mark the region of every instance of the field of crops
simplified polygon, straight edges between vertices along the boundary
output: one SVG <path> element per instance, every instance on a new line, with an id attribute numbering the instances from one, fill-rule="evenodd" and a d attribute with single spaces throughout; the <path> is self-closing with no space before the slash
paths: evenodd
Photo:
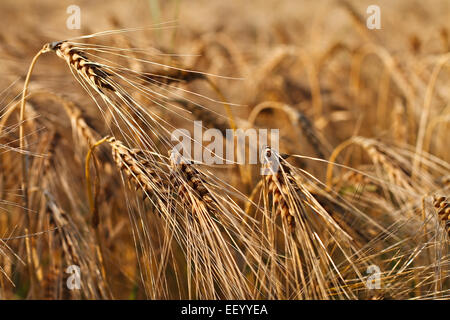
<path id="1" fill-rule="evenodd" d="M 351 1 L 307 0 L 208 1 L 166 0 L 28 1 L 6 0 L 0 1 L 0 235 L 0 299 L 450 299 L 450 88 L 450 2 L 446 0 Z"/>

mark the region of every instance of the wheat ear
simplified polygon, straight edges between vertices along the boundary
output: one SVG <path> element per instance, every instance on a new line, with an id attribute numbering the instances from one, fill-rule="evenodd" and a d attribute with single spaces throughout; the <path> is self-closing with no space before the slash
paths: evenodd
<path id="1" fill-rule="evenodd" d="M 61 41 L 59 42 L 55 42 L 48 44 L 48 48 L 53 51 L 61 58 L 65 60 L 72 69 L 76 72 L 92 86 L 97 89 L 104 88 L 112 91 L 116 91 L 108 82 L 108 78 L 110 74 L 103 70 L 99 64 L 88 59 L 85 54 L 81 51 L 77 49 L 72 45 L 65 41 Z"/>
<path id="2" fill-rule="evenodd" d="M 434 206 L 436 209 L 439 218 L 442 222 L 443 223 L 447 233 L 450 237 L 450 202 L 448 198 L 444 196 L 434 196 Z"/>
<path id="3" fill-rule="evenodd" d="M 120 141 L 115 139 L 114 137 L 111 137 L 106 140 L 111 147 L 113 158 L 118 168 L 125 173 L 126 176 L 133 182 L 137 189 L 142 189 L 146 196 L 148 197 L 155 192 L 166 192 L 167 187 L 154 168 L 149 160 L 145 156 L 142 150 L 138 149 L 129 149 Z"/>
<path id="4" fill-rule="evenodd" d="M 201 177 L 199 172 L 187 161 L 181 157 L 179 153 L 173 150 L 170 155 L 170 164 L 173 172 L 172 179 L 172 183 L 176 186 L 178 186 L 178 193 L 182 199 L 189 201 L 189 192 L 193 192 L 198 195 L 205 205 L 211 204 L 214 201 L 205 185 L 205 183 Z M 187 183 L 178 183 L 182 181 L 175 181 L 176 174 L 181 175 L 182 180 Z"/>
<path id="5" fill-rule="evenodd" d="M 287 200 L 289 192 L 283 173 L 289 178 L 290 174 L 290 171 L 288 167 L 283 166 L 283 168 L 280 168 L 276 171 L 270 170 L 264 178 L 267 185 L 268 191 L 272 196 L 273 207 L 276 207 L 276 214 L 281 216 L 286 222 L 289 227 L 290 231 L 293 231 L 295 227 L 295 219 Z M 263 152 L 263 153 L 267 159 L 272 159 L 273 155 L 272 151 L 270 147 L 266 147 Z M 271 165 L 268 162 L 267 165 Z M 279 165 L 281 166 L 281 162 Z"/>

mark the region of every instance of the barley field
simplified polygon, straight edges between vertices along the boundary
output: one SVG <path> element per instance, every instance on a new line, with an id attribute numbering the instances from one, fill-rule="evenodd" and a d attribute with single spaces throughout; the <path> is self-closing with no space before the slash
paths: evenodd
<path id="1" fill-rule="evenodd" d="M 72 0 L 53 1 L 1 0 L 0 5 L 0 261 L 0 299 L 272 299 L 289 300 L 326 299 L 450 299 L 450 123 L 450 4 L 448 0 L 349 1 L 315 0 L 196 1 L 178 0 L 80 1 Z M 278 133 L 265 145 L 252 142 L 252 133 Z M 174 149 L 182 140 L 196 154 L 190 158 Z M 379 30 L 371 19 L 373 4 L 379 8 Z M 239 145 L 238 132 L 249 133 Z"/>

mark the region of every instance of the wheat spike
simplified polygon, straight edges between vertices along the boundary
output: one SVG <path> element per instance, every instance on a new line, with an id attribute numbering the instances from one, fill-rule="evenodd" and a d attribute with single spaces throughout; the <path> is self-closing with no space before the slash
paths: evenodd
<path id="1" fill-rule="evenodd" d="M 369 155 L 374 163 L 383 167 L 387 175 L 392 182 L 409 190 L 414 189 L 409 180 L 409 173 L 403 168 L 400 165 L 397 161 L 387 154 L 381 150 L 378 144 L 375 140 L 361 137 L 357 137 L 353 140 L 366 150 Z"/>
<path id="2" fill-rule="evenodd" d="M 189 199 L 188 192 L 193 192 L 206 204 L 211 204 L 213 201 L 213 199 L 205 185 L 206 185 L 198 171 L 176 151 L 172 151 L 170 155 L 170 163 L 174 174 L 172 176 L 172 183 L 176 186 L 178 186 L 178 194 L 184 199 Z M 174 177 L 181 177 L 181 181 L 179 181 Z M 179 183 L 184 180 L 187 183 Z M 179 175 L 175 175 L 176 172 Z"/>
<path id="3" fill-rule="evenodd" d="M 54 51 L 61 58 L 65 60 L 72 69 L 76 72 L 92 86 L 97 88 L 104 88 L 112 91 L 116 91 L 108 82 L 108 78 L 110 74 L 103 70 L 99 64 L 89 60 L 86 56 L 82 51 L 77 49 L 72 45 L 66 41 L 62 41 L 60 42 L 55 42 L 48 44 L 48 48 Z"/>
<path id="4" fill-rule="evenodd" d="M 443 223 L 447 233 L 450 237 L 450 202 L 447 197 L 443 196 L 434 196 L 434 206 L 436 209 L 439 218 L 442 222 Z"/>
<path id="5" fill-rule="evenodd" d="M 272 171 L 264 177 L 269 192 L 272 196 L 273 206 L 276 207 L 276 214 L 281 216 L 287 223 L 291 232 L 295 227 L 295 220 L 290 207 L 287 200 L 288 194 L 287 186 L 284 179 L 283 174 L 287 175 L 287 179 L 291 179 L 289 167 L 283 166 L 283 168 L 278 168 L 277 172 Z M 264 155 L 268 159 L 272 158 L 273 153 L 270 147 L 266 147 L 264 151 Z M 266 165 L 270 165 L 268 162 Z M 281 162 L 279 165 L 281 166 Z"/>
<path id="6" fill-rule="evenodd" d="M 147 197 L 156 193 L 157 192 L 166 192 L 167 188 L 151 163 L 145 156 L 142 150 L 138 149 L 129 149 L 120 141 L 111 136 L 108 141 L 108 142 L 112 149 L 113 158 L 119 169 L 123 171 L 126 175 L 135 185 L 137 189 L 142 189 Z"/>

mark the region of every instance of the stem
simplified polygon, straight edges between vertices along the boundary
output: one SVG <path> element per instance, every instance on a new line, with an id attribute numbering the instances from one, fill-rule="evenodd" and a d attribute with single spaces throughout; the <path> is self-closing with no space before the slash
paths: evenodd
<path id="1" fill-rule="evenodd" d="M 331 191 L 332 187 L 332 178 L 334 163 L 337 157 L 343 149 L 352 144 L 353 144 L 353 139 L 349 139 L 343 142 L 335 148 L 329 159 L 326 175 L 326 183 L 327 191 Z"/>
<path id="2" fill-rule="evenodd" d="M 28 156 L 25 152 L 26 146 L 24 135 L 25 109 L 29 82 L 36 63 L 41 54 L 49 51 L 48 45 L 45 45 L 34 57 L 30 65 L 24 84 L 20 108 L 19 137 L 20 149 L 23 154 L 21 158 L 22 176 L 21 186 L 23 197 L 23 208 L 25 216 L 25 229 L 27 234 L 31 227 L 30 213 L 27 211 L 28 207 L 28 186 L 27 163 Z M 30 287 L 31 297 L 34 298 L 35 286 L 35 277 L 32 269 L 33 267 L 30 244 L 27 239 L 26 244 L 27 250 L 27 266 L 30 279 Z M 18 104 L 14 105 L 15 110 Z"/>
<path id="3" fill-rule="evenodd" d="M 248 219 L 247 219 L 250 214 L 250 212 L 251 206 L 255 197 L 256 197 L 257 193 L 261 188 L 263 184 L 264 181 L 265 180 L 261 179 L 254 188 L 249 196 L 245 205 L 245 209 L 246 217 L 245 215 L 244 220 L 246 223 Z"/>
<path id="4" fill-rule="evenodd" d="M 88 196 L 91 215 L 91 222 L 95 232 L 95 236 L 97 241 L 96 250 L 97 256 L 99 260 L 101 274 L 105 282 L 109 287 L 106 275 L 106 272 L 104 264 L 104 251 L 101 240 L 101 236 L 99 228 L 99 215 L 97 206 L 95 198 L 96 198 L 96 195 L 93 198 L 92 191 L 90 171 L 89 168 L 90 160 L 96 147 L 107 141 L 111 137 L 106 136 L 91 146 L 86 156 L 85 163 L 85 169 L 87 189 Z M 94 164 L 96 172 L 98 178 L 98 169 L 94 158 Z M 96 182 L 96 187 L 97 190 L 98 185 L 98 179 Z M 95 189 L 96 194 L 99 192 Z"/>
<path id="5" fill-rule="evenodd" d="M 26 103 L 26 98 L 28 90 L 28 86 L 30 81 L 31 75 L 34 69 L 34 67 L 40 55 L 48 51 L 47 45 L 45 45 L 34 57 L 30 65 L 24 84 L 21 103 L 20 108 L 20 113 L 19 134 L 20 150 L 24 153 L 26 146 L 24 135 L 25 109 Z M 22 164 L 22 190 L 23 196 L 24 210 L 26 214 L 26 226 L 29 227 L 30 222 L 29 213 L 26 211 L 28 207 L 28 187 L 27 164 L 27 155 L 23 153 L 23 156 L 21 160 Z"/>
<path id="6" fill-rule="evenodd" d="M 91 146 L 86 156 L 85 163 L 85 171 L 88 197 L 90 209 L 92 215 L 98 214 L 97 209 L 96 211 L 94 199 L 92 195 L 92 190 L 90 172 L 89 168 L 90 160 L 96 147 L 100 145 L 106 141 L 109 137 L 110 136 L 106 136 Z M 98 217 L 92 217 L 92 220 L 95 221 L 97 220 L 97 225 L 98 223 Z"/>

